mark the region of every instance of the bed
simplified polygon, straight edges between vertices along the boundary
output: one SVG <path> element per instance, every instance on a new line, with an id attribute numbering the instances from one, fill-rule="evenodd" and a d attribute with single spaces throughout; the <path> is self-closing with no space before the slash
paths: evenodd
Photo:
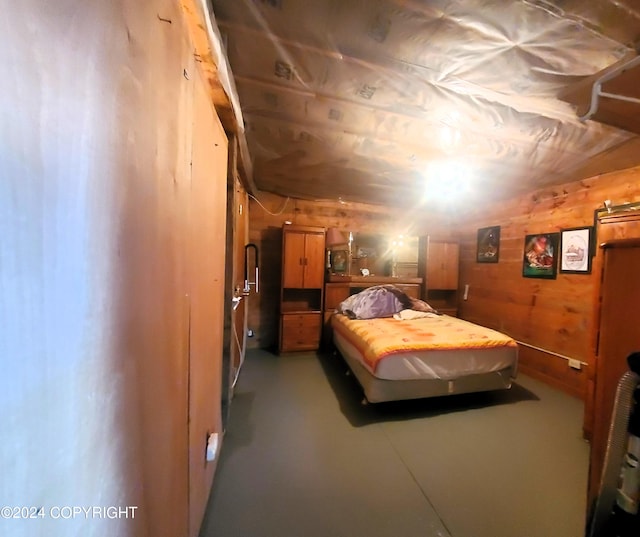
<path id="1" fill-rule="evenodd" d="M 414 306 L 421 305 L 417 310 L 409 308 L 412 304 L 402 299 L 394 305 L 387 288 L 383 304 L 378 300 L 376 307 L 354 312 L 354 300 L 358 300 L 356 294 L 345 302 L 331 318 L 333 342 L 362 387 L 367 401 L 374 403 L 387 401 L 430 397 L 492 390 L 509 389 L 517 374 L 518 347 L 516 341 L 504 334 L 451 316 L 439 314 L 420 301 L 411 300 Z M 376 301 L 367 295 L 365 302 L 370 305 Z M 394 290 L 391 295 L 401 296 Z"/>

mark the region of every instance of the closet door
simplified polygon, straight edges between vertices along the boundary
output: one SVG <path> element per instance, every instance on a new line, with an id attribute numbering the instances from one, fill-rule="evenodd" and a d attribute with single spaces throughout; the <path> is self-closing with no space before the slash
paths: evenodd
<path id="1" fill-rule="evenodd" d="M 312 289 L 323 287 L 324 279 L 324 259 L 325 253 L 324 232 L 322 227 L 320 232 L 309 232 L 287 229 L 284 233 L 283 258 L 283 287 L 287 288 Z"/>
<path id="2" fill-rule="evenodd" d="M 453 239 L 437 238 L 429 236 L 422 236 L 419 241 L 418 275 L 424 279 L 423 299 L 443 313 L 453 316 L 457 316 L 458 300 L 459 256 L 459 243 Z"/>
<path id="3" fill-rule="evenodd" d="M 302 232 L 289 230 L 285 230 L 284 234 L 283 251 L 283 279 L 282 286 L 285 288 L 304 288 L 305 250 L 305 239 L 306 235 Z"/>
<path id="4" fill-rule="evenodd" d="M 309 233 L 305 235 L 304 264 L 304 283 L 303 287 L 308 288 L 322 288 L 324 284 L 324 274 L 325 266 L 324 262 L 325 254 L 325 242 L 324 233 Z"/>
<path id="5" fill-rule="evenodd" d="M 600 299 L 601 303 L 596 368 L 596 376 L 594 406 L 594 424 L 591 451 L 589 486 L 592 495 L 599 482 L 603 463 L 616 388 L 620 378 L 627 369 L 626 356 L 635 351 L 640 351 L 640 329 L 637 312 L 640 308 L 640 240 L 627 240 L 611 241 L 604 244 L 604 258 Z"/>
<path id="6" fill-rule="evenodd" d="M 458 243 L 449 241 L 435 240 L 430 238 L 428 242 L 428 247 L 426 273 L 427 286 L 431 289 L 437 289 L 450 290 L 458 288 L 459 247 Z"/>

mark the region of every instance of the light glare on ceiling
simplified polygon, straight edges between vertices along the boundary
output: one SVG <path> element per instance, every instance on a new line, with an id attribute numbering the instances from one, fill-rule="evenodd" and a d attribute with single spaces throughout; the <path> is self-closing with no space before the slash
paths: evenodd
<path id="1" fill-rule="evenodd" d="M 446 202 L 450 202 L 462 199 L 469 192 L 472 177 L 472 173 L 468 164 L 457 161 L 439 161 L 430 164 L 427 171 L 425 183 L 425 192 L 424 197 L 426 201 Z"/>

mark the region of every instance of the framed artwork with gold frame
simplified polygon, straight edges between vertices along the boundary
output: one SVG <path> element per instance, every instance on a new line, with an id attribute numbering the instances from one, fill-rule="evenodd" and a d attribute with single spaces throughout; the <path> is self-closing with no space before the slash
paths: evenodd
<path id="1" fill-rule="evenodd" d="M 524 243 L 523 266 L 522 277 L 537 278 L 555 279 L 557 274 L 559 233 L 542 233 L 526 235 Z"/>

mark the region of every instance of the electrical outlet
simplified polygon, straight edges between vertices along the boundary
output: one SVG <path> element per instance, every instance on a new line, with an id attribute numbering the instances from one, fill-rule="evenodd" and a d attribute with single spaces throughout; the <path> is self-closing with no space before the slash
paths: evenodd
<path id="1" fill-rule="evenodd" d="M 569 359 L 568 362 L 569 367 L 570 367 L 574 369 L 580 370 L 582 365 L 580 360 L 574 359 Z"/>

